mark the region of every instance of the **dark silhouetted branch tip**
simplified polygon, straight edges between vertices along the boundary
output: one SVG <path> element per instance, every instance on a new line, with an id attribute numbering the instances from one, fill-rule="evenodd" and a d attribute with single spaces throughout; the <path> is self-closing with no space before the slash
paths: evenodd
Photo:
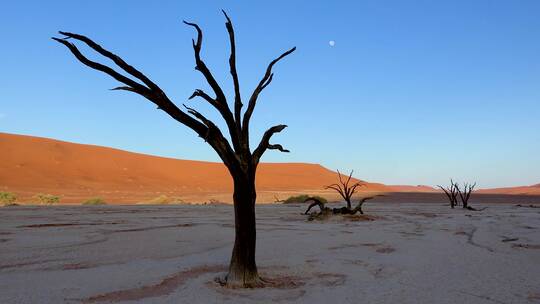
<path id="1" fill-rule="evenodd" d="M 202 90 L 198 89 L 196 89 L 193 93 L 188 99 L 190 100 L 198 96 L 200 96 L 204 94 Z"/>
<path id="2" fill-rule="evenodd" d="M 242 124 L 242 130 L 245 134 L 249 127 L 249 122 L 253 113 L 257 100 L 259 95 L 266 86 L 270 83 L 273 78 L 272 67 L 279 61 L 296 50 L 296 47 L 293 48 L 285 52 L 275 59 L 271 61 L 266 70 L 265 74 L 253 92 L 251 96 L 246 110 L 243 117 Z"/>
<path id="3" fill-rule="evenodd" d="M 225 10 L 221 9 L 223 10 L 221 10 L 225 17 L 227 21 L 227 23 L 232 24 L 231 20 Z"/>
<path id="4" fill-rule="evenodd" d="M 113 91 L 120 90 L 131 91 L 136 92 L 132 87 L 126 86 L 121 86 L 117 87 L 109 89 L 109 90 Z"/>
<path id="5" fill-rule="evenodd" d="M 267 148 L 270 149 L 274 150 L 278 150 L 282 152 L 286 152 L 286 153 L 290 152 L 290 150 L 284 149 L 282 145 L 278 144 L 269 144 Z"/>
<path id="6" fill-rule="evenodd" d="M 186 25 L 191 26 L 195 28 L 199 36 L 202 36 L 202 31 L 198 24 L 190 22 L 184 21 L 183 21 Z"/>

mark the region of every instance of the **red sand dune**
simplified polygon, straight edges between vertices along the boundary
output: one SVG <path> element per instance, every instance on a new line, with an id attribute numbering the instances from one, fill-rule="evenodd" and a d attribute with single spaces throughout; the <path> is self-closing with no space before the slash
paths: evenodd
<path id="1" fill-rule="evenodd" d="M 30 201 L 33 196 L 39 193 L 59 195 L 62 203 L 78 203 L 92 197 L 101 197 L 109 203 L 127 203 L 144 202 L 162 195 L 177 197 L 189 202 L 204 202 L 214 200 L 230 203 L 232 194 L 232 184 L 231 179 L 224 165 L 220 163 L 174 159 L 129 152 L 116 149 L 91 145 L 78 144 L 37 137 L 0 133 L 0 191 L 10 191 L 16 193 L 21 201 Z M 272 202 L 276 198 L 283 199 L 290 195 L 303 193 L 324 195 L 330 198 L 336 198 L 336 193 L 324 190 L 324 186 L 335 183 L 337 178 L 336 172 L 327 169 L 317 164 L 297 163 L 262 163 L 259 168 L 257 178 L 258 202 Z M 364 192 L 437 192 L 438 190 L 428 186 L 388 185 L 377 183 L 367 183 L 360 190 Z M 532 186 L 478 190 L 478 193 L 503 194 L 519 194 L 540 195 L 540 184 Z"/>
<path id="2" fill-rule="evenodd" d="M 481 189 L 477 191 L 477 193 L 496 194 L 502 194 L 525 195 L 540 195 L 540 184 L 536 184 L 536 185 L 529 186 L 509 187 L 500 188 L 486 189 Z"/>
<path id="3" fill-rule="evenodd" d="M 80 202 L 91 197 L 101 197 L 110 203 L 122 203 L 147 201 L 162 194 L 173 197 L 180 197 L 186 201 L 203 202 L 212 199 L 231 202 L 232 180 L 223 164 L 210 162 L 183 160 L 145 155 L 104 147 L 71 143 L 37 137 L 0 133 L 0 189 L 14 192 L 24 201 L 39 193 L 61 195 L 61 202 L 68 203 Z M 336 173 L 316 164 L 296 163 L 262 163 L 259 168 L 257 182 L 260 201 L 273 202 L 275 194 L 282 199 L 288 194 L 320 192 L 324 186 L 336 182 Z M 386 185 L 369 183 L 361 190 L 382 192 L 390 190 Z"/>
<path id="4" fill-rule="evenodd" d="M 432 187 L 431 186 L 421 185 L 414 186 L 410 185 L 391 185 L 387 186 L 390 187 L 392 191 L 393 192 L 439 192 L 439 190 Z"/>

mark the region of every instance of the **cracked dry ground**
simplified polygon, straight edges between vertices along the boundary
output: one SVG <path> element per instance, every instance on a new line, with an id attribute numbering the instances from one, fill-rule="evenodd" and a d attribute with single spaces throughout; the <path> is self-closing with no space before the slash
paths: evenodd
<path id="1" fill-rule="evenodd" d="M 365 221 L 334 217 L 326 221 L 307 222 L 303 205 L 262 205 L 257 207 L 258 227 L 257 261 L 262 275 L 273 282 L 272 287 L 252 290 L 225 289 L 214 283 L 214 278 L 225 273 L 233 244 L 233 210 L 231 206 L 100 206 L 16 207 L 0 209 L 0 303 L 248 303 L 252 302 L 343 303 L 540 303 L 540 210 L 505 204 L 490 205 L 482 212 L 463 211 L 438 204 L 423 204 L 373 203 L 365 208 L 376 220 Z"/>

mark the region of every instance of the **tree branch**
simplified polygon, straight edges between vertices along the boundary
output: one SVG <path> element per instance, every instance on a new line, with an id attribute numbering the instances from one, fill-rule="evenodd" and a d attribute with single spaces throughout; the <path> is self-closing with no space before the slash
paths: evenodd
<path id="1" fill-rule="evenodd" d="M 67 37 L 75 39 L 83 42 L 91 48 L 103 56 L 108 58 L 112 60 L 115 64 L 121 68 L 126 72 L 140 80 L 147 86 L 152 90 L 156 92 L 164 92 L 158 86 L 137 69 L 127 63 L 121 58 L 113 53 L 103 48 L 92 40 L 86 36 L 68 32 L 59 31 L 59 33 Z"/>
<path id="2" fill-rule="evenodd" d="M 240 86 L 237 72 L 236 63 L 236 56 L 235 35 L 233 26 L 231 21 L 229 17 L 223 9 L 222 11 L 227 21 L 225 23 L 229 36 L 231 52 L 229 60 L 230 72 L 233 80 L 235 96 L 234 109 L 234 114 L 236 125 L 239 133 L 241 129 L 241 109 L 243 105 L 241 101 Z"/>
<path id="3" fill-rule="evenodd" d="M 143 85 L 117 72 L 113 69 L 109 67 L 99 63 L 90 60 L 82 54 L 74 44 L 65 39 L 53 37 L 51 38 L 67 47 L 78 60 L 85 65 L 91 68 L 105 73 L 109 75 L 118 81 L 123 83 L 133 88 L 133 90 L 140 94 L 144 94 L 151 95 L 151 90 Z"/>
<path id="4" fill-rule="evenodd" d="M 363 204 L 367 201 L 375 198 L 379 196 L 385 196 L 383 195 L 374 195 L 376 196 L 365 197 L 359 200 L 359 201 L 356 207 L 352 210 L 352 214 L 359 212 L 362 214 L 363 214 L 362 208 Z"/>
<path id="5" fill-rule="evenodd" d="M 237 159 L 234 152 L 230 146 L 228 141 L 224 137 L 221 131 L 212 121 L 207 118 L 202 114 L 193 108 L 189 107 L 184 104 L 183 106 L 187 109 L 188 113 L 200 120 L 203 124 L 207 126 L 207 130 L 203 137 L 203 139 L 211 145 L 216 151 L 226 166 L 239 166 Z"/>
<path id="6" fill-rule="evenodd" d="M 278 150 L 282 152 L 291 152 L 288 150 L 284 149 L 281 145 L 277 144 L 273 145 L 269 143 L 270 139 L 275 133 L 279 133 L 287 127 L 286 125 L 277 125 L 268 129 L 263 135 L 258 147 L 254 150 L 253 155 L 253 162 L 255 165 L 258 164 L 260 159 L 264 153 L 268 149 L 274 149 Z"/>
<path id="7" fill-rule="evenodd" d="M 196 97 L 201 97 L 217 109 L 219 110 L 220 105 L 217 102 L 217 101 L 202 90 L 200 89 L 196 89 L 192 95 L 187 99 L 190 100 Z"/>
<path id="8" fill-rule="evenodd" d="M 450 201 L 453 202 L 453 195 L 450 194 L 449 190 L 448 190 L 445 188 L 439 185 L 436 186 L 438 187 L 442 190 L 444 191 L 444 192 L 447 196 Z"/>
<path id="9" fill-rule="evenodd" d="M 350 199 L 352 195 L 351 190 L 350 186 L 349 188 L 349 183 L 352 177 L 353 171 L 352 169 L 351 172 L 349 176 L 348 177 L 347 181 L 344 183 L 342 182 L 344 188 L 346 192 L 348 198 Z M 341 180 L 341 174 L 340 176 L 340 182 Z"/>
<path id="10" fill-rule="evenodd" d="M 332 189 L 336 191 L 341 195 L 344 200 L 348 199 L 347 198 L 344 192 L 344 190 L 340 185 L 336 184 L 332 184 L 325 187 L 325 189 Z"/>
<path id="11" fill-rule="evenodd" d="M 96 62 L 89 59 L 82 54 L 74 44 L 64 39 L 53 37 L 52 39 L 66 46 L 71 52 L 80 62 L 89 67 L 107 74 L 118 81 L 127 85 L 115 88 L 114 90 L 124 90 L 134 92 L 146 98 L 158 106 L 158 108 L 164 111 L 174 119 L 192 129 L 201 136 L 206 133 L 207 127 L 180 110 L 177 106 L 172 103 L 164 93 L 158 88 L 157 92 L 151 87 L 147 87 L 117 72 L 113 69 L 105 65 Z M 93 49 L 97 51 L 101 54 L 106 54 L 108 58 L 114 57 L 116 62 L 121 63 L 124 70 L 141 80 L 148 79 L 142 73 L 130 66 L 117 56 L 107 51 L 87 37 L 80 35 L 64 32 L 59 32 L 68 37 L 83 41 Z M 148 84 L 152 83 L 150 80 Z"/>
<path id="12" fill-rule="evenodd" d="M 210 102 L 209 99 L 214 101 L 213 97 L 208 99 L 200 95 L 196 95 L 204 98 L 212 104 L 219 112 L 225 121 L 226 122 L 233 145 L 236 151 L 240 151 L 239 136 L 239 131 L 235 123 L 233 115 L 227 103 L 227 101 L 223 91 L 210 71 L 200 56 L 203 36 L 202 31 L 197 24 L 184 21 L 183 22 L 187 25 L 194 27 L 197 32 L 197 41 L 193 40 L 193 46 L 196 65 L 195 69 L 201 72 L 216 95 L 215 102 Z M 196 90 L 194 94 L 198 92 Z"/>
<path id="13" fill-rule="evenodd" d="M 364 185 L 360 183 L 356 183 L 350 188 L 349 197 L 349 198 L 353 196 L 352 195 L 356 192 L 356 188 L 361 186 L 365 186 Z"/>
<path id="14" fill-rule="evenodd" d="M 282 152 L 288 153 L 291 151 L 287 149 L 284 149 L 282 145 L 280 144 L 269 144 L 267 148 L 267 149 L 274 150 L 278 150 Z"/>
<path id="15" fill-rule="evenodd" d="M 248 106 L 244 114 L 242 124 L 242 131 L 245 138 L 249 128 L 249 123 L 256 104 L 257 99 L 262 90 L 270 83 L 273 77 L 272 70 L 273 66 L 279 61 L 296 50 L 296 47 L 293 48 L 280 55 L 279 57 L 270 62 L 266 70 L 265 74 L 254 91 L 249 101 Z"/>

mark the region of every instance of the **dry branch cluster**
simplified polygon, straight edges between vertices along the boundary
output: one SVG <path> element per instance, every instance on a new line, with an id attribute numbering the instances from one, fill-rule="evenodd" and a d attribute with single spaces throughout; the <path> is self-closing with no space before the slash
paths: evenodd
<path id="1" fill-rule="evenodd" d="M 341 174 L 339 170 L 337 170 L 339 183 L 337 183 L 326 186 L 325 189 L 331 189 L 336 191 L 343 199 L 346 203 L 346 206 L 339 208 L 330 208 L 326 207 L 324 202 L 315 197 L 310 197 L 305 200 L 305 202 L 312 202 L 308 207 L 304 214 L 308 215 L 311 209 L 317 205 L 320 209 L 318 213 L 312 213 L 309 219 L 320 218 L 333 214 L 353 215 L 357 213 L 364 214 L 362 207 L 365 202 L 378 196 L 378 195 L 361 198 L 358 202 L 355 207 L 352 207 L 352 200 L 353 194 L 357 191 L 359 187 L 364 186 L 361 182 L 351 183 L 353 170 L 346 179 Z"/>
<path id="2" fill-rule="evenodd" d="M 463 208 L 474 211 L 479 211 L 471 206 L 469 206 L 468 202 L 475 187 L 477 183 L 464 183 L 462 189 L 459 184 L 451 179 L 450 181 L 451 183 L 449 187 L 445 187 L 438 185 L 441 190 L 443 190 L 450 202 L 451 209 L 459 205 L 458 196 L 461 200 L 461 204 Z"/>

